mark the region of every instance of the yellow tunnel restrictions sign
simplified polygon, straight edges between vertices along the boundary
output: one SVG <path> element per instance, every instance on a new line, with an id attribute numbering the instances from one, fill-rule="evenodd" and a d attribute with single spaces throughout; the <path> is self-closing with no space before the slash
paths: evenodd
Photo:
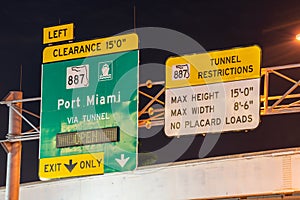
<path id="1" fill-rule="evenodd" d="M 206 53 L 195 54 L 169 58 L 166 63 L 166 88 L 174 88 L 190 86 L 211 84 L 224 82 L 244 80 L 256 78 L 260 78 L 260 73 L 261 51 L 260 47 L 255 45 L 255 46 L 236 48 L 219 51 L 214 51 Z"/>
<path id="2" fill-rule="evenodd" d="M 260 77 L 261 51 L 260 46 L 256 46 L 245 47 L 205 53 L 195 54 L 169 58 L 166 63 L 166 75 L 165 108 L 165 132 L 167 136 L 176 136 L 196 134 L 219 133 L 254 129 L 259 125 L 260 119 Z"/>
<path id="3" fill-rule="evenodd" d="M 104 174 L 104 152 L 98 152 L 100 153 L 82 154 L 78 155 L 64 156 L 40 159 L 40 165 L 39 174 L 40 178 L 46 178 L 44 179 L 53 178 L 59 178 L 79 176 L 87 175 Z"/>

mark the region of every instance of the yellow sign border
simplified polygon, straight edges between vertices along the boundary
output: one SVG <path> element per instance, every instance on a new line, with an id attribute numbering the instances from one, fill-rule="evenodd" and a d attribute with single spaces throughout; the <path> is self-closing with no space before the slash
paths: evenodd
<path id="1" fill-rule="evenodd" d="M 91 40 L 73 43 L 46 47 L 43 52 L 43 63 L 46 63 L 67 60 L 81 58 L 93 56 L 113 53 L 138 49 L 138 35 L 134 33 L 125 35 L 121 35 L 105 38 Z"/>

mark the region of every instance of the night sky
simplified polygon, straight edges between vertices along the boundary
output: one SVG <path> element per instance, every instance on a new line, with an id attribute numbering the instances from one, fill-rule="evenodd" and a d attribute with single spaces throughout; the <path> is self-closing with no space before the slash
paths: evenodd
<path id="1" fill-rule="evenodd" d="M 26 1 L 8 1 L 1 3 L 0 14 L 0 23 L 1 27 L 0 36 L 1 62 L 0 85 L 0 97 L 4 98 L 9 91 L 22 89 L 25 98 L 40 97 L 41 93 L 41 75 L 42 51 L 45 46 L 42 43 L 42 28 L 60 24 L 75 23 L 75 41 L 80 41 L 111 36 L 134 28 L 134 20 L 136 23 L 136 28 L 147 27 L 157 27 L 166 28 L 177 31 L 188 36 L 199 43 L 206 51 L 226 49 L 254 45 L 259 45 L 262 50 L 262 67 L 300 63 L 300 42 L 295 41 L 295 36 L 300 30 L 300 1 L 294 0 L 214 0 L 206 1 L 202 0 L 176 1 L 165 0 L 157 1 L 133 1 L 119 0 L 105 1 L 51 0 L 47 1 L 33 0 Z M 231 132 L 223 134 L 207 157 L 292 147 L 300 147 L 300 137 L 298 125 L 300 114 L 262 116 L 260 125 L 257 129 L 247 132 Z M 21 182 L 38 181 L 38 140 L 27 142 L 23 142 Z M 157 130 L 151 137 L 140 138 L 139 152 L 150 153 L 166 145 L 172 140 L 164 135 L 163 131 Z M 160 63 L 162 67 L 168 57 L 174 55 L 174 52 L 169 52 L 158 49 L 142 49 L 140 55 L 140 64 Z M 180 138 L 177 142 L 193 140 L 187 149 L 178 156 L 177 161 L 184 160 L 196 159 L 204 137 L 200 135 Z M 7 132 L 7 122 L 8 110 L 3 104 L 0 108 L 0 139 L 4 139 Z M 5 185 L 6 163 L 6 152 L 1 148 L 0 153 L 0 186 Z M 24 104 L 25 108 L 39 114 L 39 107 L 38 102 L 34 104 Z M 275 93 L 281 90 L 282 84 L 280 82 L 271 86 Z M 157 159 L 156 163 L 167 162 L 164 156 L 156 155 Z M 181 50 L 184 54 L 197 53 L 188 48 Z M 22 84 L 20 84 L 20 71 L 22 65 Z M 167 39 L 157 36 L 156 40 L 160 41 Z M 293 74 L 299 81 L 300 75 Z M 136 21 L 134 17 L 134 6 L 136 11 Z M 34 123 L 38 125 L 38 121 L 33 119 Z M 24 130 L 29 128 L 25 123 Z"/>

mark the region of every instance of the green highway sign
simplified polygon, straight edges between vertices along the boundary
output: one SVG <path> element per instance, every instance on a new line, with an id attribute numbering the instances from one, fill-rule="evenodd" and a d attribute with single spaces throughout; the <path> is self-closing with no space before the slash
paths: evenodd
<path id="1" fill-rule="evenodd" d="M 138 75 L 139 53 L 137 49 L 138 40 L 135 34 L 121 36 L 117 36 L 117 40 L 112 37 L 98 43 L 104 46 L 98 49 L 104 52 L 81 58 L 61 60 L 54 62 L 47 62 L 42 65 L 42 94 L 41 117 L 40 160 L 39 175 L 41 179 L 46 179 L 107 173 L 134 170 L 137 164 L 138 96 Z M 106 41 L 121 41 L 115 45 L 116 50 L 105 51 Z M 130 48 L 123 48 L 127 51 L 122 51 L 122 45 L 126 46 L 126 42 L 131 44 Z M 46 48 L 44 58 L 52 54 L 46 49 L 51 47 Z"/>

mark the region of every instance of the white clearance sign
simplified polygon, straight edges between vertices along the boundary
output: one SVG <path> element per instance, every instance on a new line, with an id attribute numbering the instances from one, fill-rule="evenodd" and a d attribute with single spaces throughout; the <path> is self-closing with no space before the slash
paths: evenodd
<path id="1" fill-rule="evenodd" d="M 176 136 L 202 133 L 219 133 L 229 131 L 234 131 L 254 129 L 259 125 L 260 115 L 260 48 L 256 46 L 249 47 L 208 53 L 206 54 L 196 54 L 188 56 L 178 57 L 168 59 L 166 66 L 166 80 L 165 115 L 165 133 L 169 136 Z"/>

